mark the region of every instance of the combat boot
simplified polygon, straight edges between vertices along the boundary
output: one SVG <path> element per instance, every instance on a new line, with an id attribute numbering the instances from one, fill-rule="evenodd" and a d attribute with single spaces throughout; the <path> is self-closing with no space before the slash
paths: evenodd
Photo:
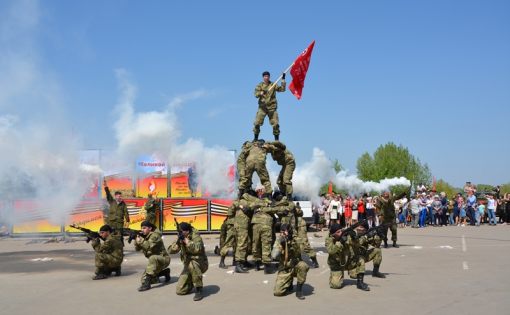
<path id="1" fill-rule="evenodd" d="M 225 264 L 225 256 L 221 256 L 219 266 L 219 268 L 226 269 L 227 269 L 226 265 Z"/>
<path id="2" fill-rule="evenodd" d="M 316 257 L 310 257 L 310 258 L 312 262 L 312 266 L 310 267 L 315 268 L 319 268 L 319 265 Z"/>
<path id="3" fill-rule="evenodd" d="M 216 255 L 220 255 L 220 251 L 219 246 L 216 245 L 214 250 L 214 254 Z"/>
<path id="4" fill-rule="evenodd" d="M 296 289 L 296 297 L 301 300 L 304 300 L 305 298 L 302 291 L 303 287 L 303 284 L 298 283 Z"/>
<path id="5" fill-rule="evenodd" d="M 164 276 L 165 278 L 165 283 L 169 283 L 171 279 L 170 274 L 170 270 L 171 269 L 167 268 L 163 270 L 158 274 L 158 278 Z"/>
<path id="6" fill-rule="evenodd" d="M 193 299 L 194 301 L 198 301 L 202 300 L 203 297 L 202 292 L 202 287 L 196 287 L 195 290 L 195 294 Z"/>
<path id="7" fill-rule="evenodd" d="M 372 275 L 373 277 L 382 278 L 386 278 L 384 274 L 380 272 L 379 271 L 379 267 L 381 266 L 377 265 L 374 265 L 373 272 L 372 270 Z"/>
<path id="8" fill-rule="evenodd" d="M 92 279 L 93 280 L 101 280 L 106 279 L 109 277 L 103 272 L 105 271 L 101 270 L 99 271 L 98 271 Z"/>
<path id="9" fill-rule="evenodd" d="M 142 284 L 138 289 L 139 292 L 146 291 L 150 289 L 151 289 L 151 279 L 152 277 L 148 275 L 146 275 Z"/>
<path id="10" fill-rule="evenodd" d="M 395 248 L 399 248 L 399 246 L 396 241 L 393 241 L 393 247 Z"/>
<path id="11" fill-rule="evenodd" d="M 370 289 L 366 283 L 365 284 L 363 280 L 364 278 L 364 273 L 359 273 L 357 276 L 357 288 L 364 291 L 370 291 Z"/>
<path id="12" fill-rule="evenodd" d="M 261 269 L 261 263 L 260 261 L 256 261 L 255 263 L 255 267 L 256 271 L 260 271 Z"/>
<path id="13" fill-rule="evenodd" d="M 243 267 L 242 262 L 236 262 L 235 269 L 234 268 L 235 273 L 248 273 L 248 271 Z"/>
<path id="14" fill-rule="evenodd" d="M 273 267 L 272 269 L 272 265 L 271 263 L 267 263 L 265 264 L 264 265 L 264 274 L 273 274 L 274 272 Z"/>
<path id="15" fill-rule="evenodd" d="M 275 141 L 279 141 L 279 135 L 274 135 Z"/>

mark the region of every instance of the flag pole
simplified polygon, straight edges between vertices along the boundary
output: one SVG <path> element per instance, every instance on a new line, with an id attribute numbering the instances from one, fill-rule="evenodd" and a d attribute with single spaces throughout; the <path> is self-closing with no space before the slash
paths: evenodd
<path id="1" fill-rule="evenodd" d="M 278 83 L 282 78 L 282 75 L 284 74 L 281 74 L 278 79 L 274 82 L 268 90 L 268 93 L 271 92 L 271 91 Z M 287 73 L 292 67 L 294 65 L 294 61 L 293 63 L 282 73 Z"/>

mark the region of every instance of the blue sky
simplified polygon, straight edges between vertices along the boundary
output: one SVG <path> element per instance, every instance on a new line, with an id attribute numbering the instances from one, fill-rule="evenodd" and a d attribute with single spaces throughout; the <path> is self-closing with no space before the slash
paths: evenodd
<path id="1" fill-rule="evenodd" d="M 252 124 L 258 105 L 252 93 L 264 70 L 269 70 L 276 78 L 313 39 L 316 43 L 302 98 L 299 102 L 290 92 L 278 95 L 282 139 L 295 154 L 298 164 L 310 160 L 313 147 L 319 147 L 354 173 L 357 158 L 366 151 L 373 153 L 378 146 L 390 141 L 406 146 L 416 156 L 429 165 L 434 176 L 459 186 L 468 180 L 477 183 L 497 184 L 510 182 L 508 134 L 510 130 L 510 1 L 304 1 L 246 2 L 236 1 L 47 1 L 39 2 L 0 1 L 0 15 L 35 16 L 35 23 L 25 31 L 3 29 L 2 36 L 16 54 L 26 55 L 35 61 L 42 76 L 51 79 L 64 107 L 62 117 L 82 139 L 85 148 L 115 148 L 113 126 L 116 116 L 114 109 L 119 97 L 116 69 L 126 69 L 137 88 L 136 110 L 140 112 L 161 110 L 175 97 L 201 91 L 201 97 L 188 101 L 177 110 L 184 138 L 200 138 L 209 146 L 218 145 L 237 150 L 244 141 L 252 138 Z M 261 137 L 272 139 L 271 129 L 266 119 Z M 5 105 L 0 110 L 4 114 L 19 110 Z"/>

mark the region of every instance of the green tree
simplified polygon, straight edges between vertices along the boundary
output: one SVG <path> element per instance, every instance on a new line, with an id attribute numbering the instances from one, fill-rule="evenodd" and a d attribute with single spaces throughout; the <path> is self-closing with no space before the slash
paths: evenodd
<path id="1" fill-rule="evenodd" d="M 457 188 L 453 186 L 447 182 L 441 179 L 439 179 L 436 183 L 436 190 L 438 193 L 443 192 L 445 192 L 448 198 L 450 199 L 454 197 L 457 193 L 462 191 L 462 189 L 458 188 Z"/>
<path id="2" fill-rule="evenodd" d="M 398 146 L 391 142 L 386 144 L 379 146 L 372 156 L 368 153 L 365 153 L 358 159 L 357 164 L 358 177 L 363 180 L 379 181 L 386 178 L 401 177 L 405 177 L 411 181 L 411 187 L 415 187 L 417 183 L 431 184 L 431 173 L 427 164 L 422 164 L 420 160 L 412 155 L 407 148 L 401 145 Z M 403 187 L 396 187 L 391 190 L 397 191 L 401 191 Z"/>

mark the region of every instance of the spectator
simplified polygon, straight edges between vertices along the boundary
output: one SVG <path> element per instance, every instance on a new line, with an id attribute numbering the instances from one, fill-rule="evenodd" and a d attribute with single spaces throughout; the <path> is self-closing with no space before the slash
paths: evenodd
<path id="1" fill-rule="evenodd" d="M 425 228 L 425 224 L 427 216 L 427 197 L 425 193 L 422 193 L 421 197 L 420 198 L 420 207 L 421 207 L 419 223 L 419 227 L 423 228 L 424 226 Z"/>
<path id="2" fill-rule="evenodd" d="M 409 207 L 412 215 L 413 221 L 412 227 L 415 228 L 419 228 L 419 221 L 421 209 L 420 198 L 418 194 L 417 193 L 411 201 Z"/>
<path id="3" fill-rule="evenodd" d="M 366 216 L 369 228 L 371 228 L 374 226 L 375 212 L 373 201 L 373 199 L 370 195 L 367 199 L 365 213 L 366 211 Z"/>
<path id="4" fill-rule="evenodd" d="M 345 201 L 344 202 L 344 213 L 346 226 L 348 227 L 352 225 L 352 216 L 353 206 L 353 202 L 350 197 L 351 196 L 347 196 Z"/>
<path id="5" fill-rule="evenodd" d="M 339 213 L 339 209 L 341 205 L 338 196 L 336 196 L 330 201 L 328 209 L 330 222 L 331 225 L 334 224 L 338 223 Z"/>
<path id="6" fill-rule="evenodd" d="M 441 209 L 442 207 L 441 202 L 438 195 L 436 195 L 433 197 L 433 201 L 431 205 L 432 209 L 433 221 L 433 225 L 436 226 L 436 225 L 439 226 L 441 221 L 441 217 L 442 213 Z"/>
<path id="7" fill-rule="evenodd" d="M 480 200 L 478 203 L 478 206 L 475 212 L 475 219 L 476 223 L 475 224 L 476 226 L 480 226 L 481 220 L 485 212 L 485 206 Z"/>
<path id="8" fill-rule="evenodd" d="M 458 193 L 455 198 L 454 200 L 453 209 L 453 214 L 455 222 L 455 225 L 459 226 L 460 224 L 460 211 L 462 204 L 462 197 L 460 193 Z"/>
<path id="9" fill-rule="evenodd" d="M 358 200 L 354 197 L 352 200 L 353 204 L 352 211 L 352 223 L 356 223 L 357 222 L 359 217 L 358 206 Z"/>
<path id="10" fill-rule="evenodd" d="M 365 211 L 365 196 L 361 197 L 360 197 L 358 201 L 358 220 L 363 220 L 366 218 Z"/>
<path id="11" fill-rule="evenodd" d="M 495 214 L 496 208 L 496 202 L 493 195 L 488 195 L 487 198 L 487 210 L 489 221 L 489 225 L 496 225 L 496 218 Z"/>
<path id="12" fill-rule="evenodd" d="M 468 197 L 466 203 L 466 216 L 469 218 L 471 227 L 475 225 L 476 216 L 475 218 L 475 214 L 476 210 L 475 208 L 477 203 L 477 199 L 475 195 L 473 190 L 468 190 Z"/>
<path id="13" fill-rule="evenodd" d="M 461 197 L 459 198 L 460 202 L 460 226 L 466 226 L 467 215 L 466 211 L 466 207 L 467 207 L 465 203 L 463 198 Z"/>
<path id="14" fill-rule="evenodd" d="M 445 192 L 441 192 L 440 194 L 441 198 L 441 220 L 440 225 L 443 226 L 443 225 L 446 226 L 448 222 L 447 218 L 448 206 L 448 200 Z"/>

